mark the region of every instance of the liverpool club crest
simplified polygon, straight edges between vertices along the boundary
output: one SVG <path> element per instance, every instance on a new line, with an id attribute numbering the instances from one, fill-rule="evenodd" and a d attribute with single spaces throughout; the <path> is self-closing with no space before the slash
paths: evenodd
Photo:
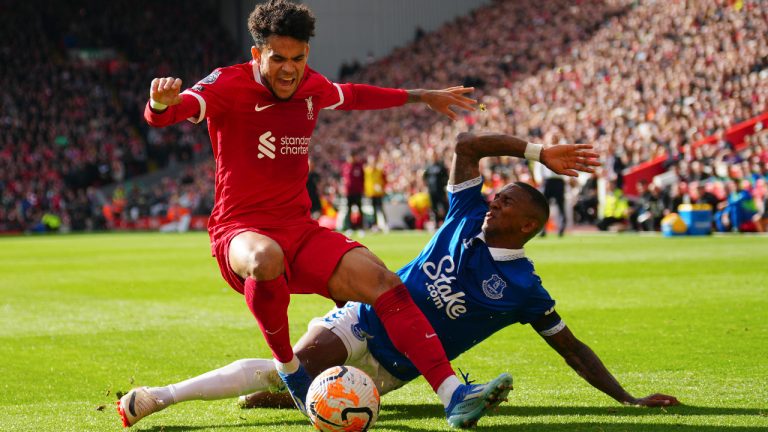
<path id="1" fill-rule="evenodd" d="M 313 103 L 311 95 L 310 97 L 309 97 L 305 99 L 307 106 L 307 111 L 308 109 L 307 115 L 307 119 L 309 120 L 313 120 L 314 116 L 313 111 Z"/>

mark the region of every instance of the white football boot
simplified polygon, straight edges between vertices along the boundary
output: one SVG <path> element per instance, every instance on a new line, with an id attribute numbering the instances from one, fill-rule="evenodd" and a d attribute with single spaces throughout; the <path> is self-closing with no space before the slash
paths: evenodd
<path id="1" fill-rule="evenodd" d="M 121 418 L 124 427 L 129 427 L 135 424 L 143 418 L 151 414 L 159 411 L 167 407 L 168 405 L 148 391 L 148 387 L 140 387 L 132 390 L 123 396 L 117 403 L 117 410 Z"/>

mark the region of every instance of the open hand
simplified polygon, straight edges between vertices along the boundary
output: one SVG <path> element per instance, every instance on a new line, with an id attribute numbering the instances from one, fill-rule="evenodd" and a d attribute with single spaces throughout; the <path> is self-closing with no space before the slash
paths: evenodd
<path id="1" fill-rule="evenodd" d="M 594 146 L 587 144 L 563 144 L 557 145 L 545 146 L 542 150 L 540 157 L 540 161 L 551 170 L 556 173 L 573 177 L 578 176 L 578 172 L 594 173 L 594 167 L 600 166 L 599 155 L 595 152 L 591 151 Z"/>
<path id="2" fill-rule="evenodd" d="M 656 407 L 675 406 L 680 404 L 676 397 L 657 393 L 643 398 L 636 399 L 628 404 L 633 405 L 651 407 Z"/>
<path id="3" fill-rule="evenodd" d="M 473 87 L 456 86 L 440 90 L 425 90 L 421 95 L 421 101 L 425 103 L 429 108 L 446 116 L 453 120 L 457 120 L 458 116 L 450 107 L 454 106 L 465 109 L 469 111 L 475 111 L 474 105 L 478 102 L 463 95 L 474 91 Z"/>
<path id="4" fill-rule="evenodd" d="M 182 99 L 180 92 L 182 80 L 178 78 L 169 77 L 165 78 L 156 78 L 151 81 L 150 98 L 159 103 L 169 106 L 175 105 L 181 103 Z"/>

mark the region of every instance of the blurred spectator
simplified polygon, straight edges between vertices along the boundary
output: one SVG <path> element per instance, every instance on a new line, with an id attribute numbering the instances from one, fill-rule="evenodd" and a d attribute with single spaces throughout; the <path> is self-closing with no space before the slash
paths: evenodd
<path id="1" fill-rule="evenodd" d="M 758 226 L 758 231 L 763 232 L 768 232 L 768 196 L 766 196 L 763 202 L 762 207 L 762 211 L 758 219 L 757 228 Z"/>
<path id="2" fill-rule="evenodd" d="M 602 231 L 608 231 L 613 225 L 618 224 L 624 225 L 628 222 L 629 210 L 629 203 L 622 190 L 616 186 L 616 182 L 609 182 L 606 189 L 605 201 L 603 204 L 603 217 L 597 224 L 598 229 Z"/>
<path id="3" fill-rule="evenodd" d="M 709 191 L 704 183 L 699 183 L 697 186 L 697 190 L 698 194 L 696 199 L 694 201 L 695 204 L 705 204 L 709 205 L 713 213 L 717 210 L 720 201 L 713 193 Z"/>
<path id="4" fill-rule="evenodd" d="M 536 165 L 539 169 L 540 173 L 540 177 L 543 183 L 543 193 L 550 205 L 553 200 L 557 207 L 559 220 L 558 225 L 558 235 L 563 236 L 567 224 L 567 220 L 565 206 L 565 191 L 566 185 L 564 177 L 557 174 L 550 170 L 544 164 L 538 163 Z M 541 231 L 541 237 L 546 236 L 546 227 Z"/>
<path id="5" fill-rule="evenodd" d="M 440 154 L 435 151 L 429 151 L 429 163 L 424 170 L 423 175 L 423 179 L 426 185 L 432 210 L 432 218 L 437 228 L 444 220 L 448 207 L 448 201 L 446 188 L 449 176 L 447 168 L 443 162 Z"/>
<path id="6" fill-rule="evenodd" d="M 682 204 L 690 204 L 691 200 L 688 191 L 687 183 L 680 181 L 678 181 L 671 186 L 670 193 L 665 196 L 665 215 L 678 212 L 678 207 Z"/>
<path id="7" fill-rule="evenodd" d="M 345 229 L 362 229 L 364 226 L 362 210 L 362 197 L 364 190 L 364 164 L 360 157 L 359 150 L 353 150 L 348 156 L 346 161 L 342 166 L 342 175 L 347 206 L 343 220 Z"/>
<path id="8" fill-rule="evenodd" d="M 661 222 L 664 216 L 664 204 L 662 194 L 658 186 L 654 183 L 647 184 L 646 182 L 640 182 L 637 188 L 639 197 L 635 204 L 635 210 L 630 217 L 630 224 L 635 231 L 660 231 L 661 227 Z"/>
<path id="9" fill-rule="evenodd" d="M 574 223 L 579 224 L 594 224 L 597 219 L 598 196 L 597 189 L 597 184 L 598 178 L 597 174 L 592 174 L 579 191 L 576 202 L 574 206 Z"/>
<path id="10" fill-rule="evenodd" d="M 364 188 L 365 196 L 370 199 L 373 208 L 372 223 L 372 227 L 384 231 L 388 231 L 388 227 L 383 208 L 383 202 L 387 185 L 386 175 L 384 171 L 383 166 L 377 155 L 370 155 L 364 168 Z"/>
<path id="11" fill-rule="evenodd" d="M 723 232 L 735 231 L 744 232 L 752 232 L 757 231 L 757 226 L 756 222 L 759 216 L 755 202 L 749 190 L 748 184 L 741 184 L 730 180 L 727 184 L 728 197 L 726 202 L 722 203 L 720 210 L 715 213 L 715 223 L 718 231 Z"/>
<path id="12" fill-rule="evenodd" d="M 430 210 L 431 206 L 429 194 L 425 192 L 420 191 L 411 194 L 408 198 L 408 205 L 411 211 L 411 216 L 413 217 L 406 221 L 410 229 L 422 230 L 427 228 L 427 224 L 430 219 Z"/>

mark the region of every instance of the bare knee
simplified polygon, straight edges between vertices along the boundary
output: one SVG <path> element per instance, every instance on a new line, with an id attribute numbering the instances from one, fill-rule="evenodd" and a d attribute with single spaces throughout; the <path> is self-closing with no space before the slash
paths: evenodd
<path id="1" fill-rule="evenodd" d="M 386 269 L 386 274 L 382 274 L 381 279 L 382 277 L 383 282 L 380 286 L 378 290 L 374 293 L 372 293 L 376 296 L 372 299 L 370 304 L 373 305 L 378 298 L 385 293 L 395 288 L 403 283 L 399 277 L 394 273 Z"/>
<path id="2" fill-rule="evenodd" d="M 329 282 L 329 292 L 334 300 L 343 301 L 357 301 L 369 304 L 373 304 L 381 295 L 402 283 L 399 277 L 388 269 L 382 261 L 367 249 L 359 248 L 346 253 Z"/>
<path id="3" fill-rule="evenodd" d="M 271 244 L 259 245 L 252 250 L 248 255 L 247 273 L 249 277 L 258 280 L 271 280 L 281 275 L 284 271 L 283 253 L 279 246 L 275 243 Z"/>
<path id="4" fill-rule="evenodd" d="M 243 278 L 252 278 L 256 280 L 272 280 L 284 273 L 284 256 L 281 248 L 276 242 L 264 236 L 248 236 L 241 238 L 239 236 L 232 241 L 230 248 L 230 265 L 235 272 Z"/>
<path id="5" fill-rule="evenodd" d="M 370 270 L 373 274 L 374 283 L 366 284 L 359 287 L 363 302 L 372 305 L 377 301 L 380 296 L 401 284 L 402 282 L 398 276 L 383 266 L 379 267 L 372 267 Z"/>

